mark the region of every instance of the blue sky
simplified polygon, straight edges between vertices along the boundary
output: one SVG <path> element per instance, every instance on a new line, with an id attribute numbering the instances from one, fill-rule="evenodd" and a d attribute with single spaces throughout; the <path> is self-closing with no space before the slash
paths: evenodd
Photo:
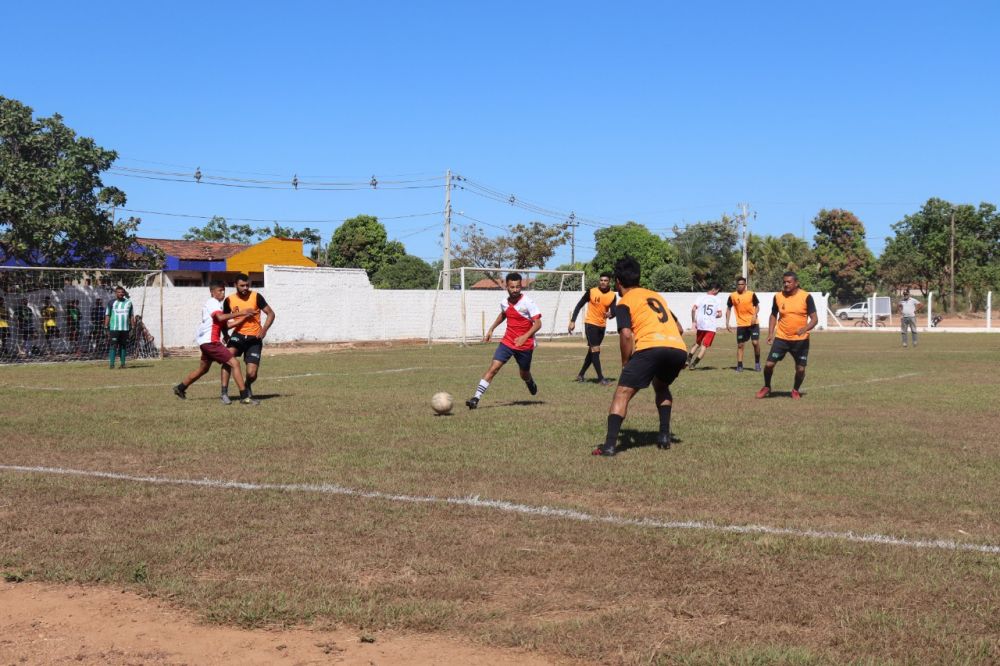
<path id="1" fill-rule="evenodd" d="M 350 182 L 411 180 L 419 189 L 324 191 L 246 189 L 108 175 L 105 182 L 124 188 L 132 210 L 224 217 L 313 221 L 327 239 L 342 218 L 376 214 L 411 253 L 430 260 L 439 258 L 446 169 L 561 215 L 573 211 L 588 222 L 577 229 L 577 259 L 592 257 L 594 225 L 636 220 L 659 232 L 733 211 L 744 200 L 757 215 L 753 232 L 812 234 L 811 220 L 822 207 L 851 209 L 865 222 L 871 248 L 878 254 L 892 225 L 934 195 L 961 203 L 1000 202 L 999 51 L 994 43 L 1000 5 L 988 2 L 798 2 L 528 2 L 440 4 L 410 2 L 256 3 L 53 3 L 42 11 L 23 3 L 3 8 L 5 63 L 0 79 L 0 94 L 20 100 L 42 115 L 61 113 L 72 128 L 120 154 L 119 166 L 258 179 Z M 458 189 L 452 195 L 455 226 L 479 219 L 487 231 L 530 220 L 558 221 Z M 141 235 L 176 238 L 201 220 L 142 213 Z M 560 249 L 550 266 L 569 261 L 569 246 Z"/>

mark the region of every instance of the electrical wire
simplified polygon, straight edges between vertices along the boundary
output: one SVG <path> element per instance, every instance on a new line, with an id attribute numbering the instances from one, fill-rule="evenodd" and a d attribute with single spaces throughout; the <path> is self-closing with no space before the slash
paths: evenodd
<path id="1" fill-rule="evenodd" d="M 311 220 L 293 219 L 257 218 L 234 217 L 223 215 L 201 215 L 123 208 L 116 209 L 133 213 L 192 219 L 200 219 L 209 220 L 215 217 L 222 217 L 228 221 L 291 224 L 341 224 L 348 219 L 317 219 Z M 380 220 L 393 220 L 440 215 L 445 211 L 434 211 L 430 212 L 395 216 L 375 216 Z"/>

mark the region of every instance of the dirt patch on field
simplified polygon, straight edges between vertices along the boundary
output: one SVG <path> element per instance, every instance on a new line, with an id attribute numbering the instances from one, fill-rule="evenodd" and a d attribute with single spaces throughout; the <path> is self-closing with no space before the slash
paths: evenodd
<path id="1" fill-rule="evenodd" d="M 360 665 L 399 664 L 422 666 L 433 664 L 540 665 L 552 663 L 530 654 L 486 648 L 446 638 L 422 635 L 366 634 L 346 629 L 243 630 L 238 628 L 200 625 L 187 613 L 135 594 L 88 586 L 61 586 L 33 583 L 0 583 L 0 663 L 45 664 L 243 664 L 356 664 Z"/>

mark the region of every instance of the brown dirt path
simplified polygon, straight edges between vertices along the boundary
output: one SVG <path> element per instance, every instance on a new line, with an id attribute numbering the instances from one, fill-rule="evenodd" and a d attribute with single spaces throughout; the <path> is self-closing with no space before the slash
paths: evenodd
<path id="1" fill-rule="evenodd" d="M 110 665 L 154 664 L 161 666 L 187 664 L 294 665 L 317 664 L 358 665 L 401 665 L 424 666 L 450 664 L 514 666 L 519 665 L 540 666 L 553 663 L 533 654 L 480 647 L 447 637 L 385 633 L 372 634 L 373 642 L 361 642 L 362 634 L 345 628 L 328 631 L 307 629 L 253 630 L 198 624 L 189 613 L 137 595 L 102 587 L 53 585 L 37 583 L 0 583 L 0 664 L 59 664 Z"/>

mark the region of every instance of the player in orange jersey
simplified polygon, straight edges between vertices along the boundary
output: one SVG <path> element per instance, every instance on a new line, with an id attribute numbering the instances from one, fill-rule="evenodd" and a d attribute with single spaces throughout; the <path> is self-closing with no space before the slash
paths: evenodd
<path id="1" fill-rule="evenodd" d="M 790 353 L 796 364 L 793 389 L 790 396 L 794 399 L 801 399 L 800 389 L 804 380 L 809 348 L 809 333 L 818 323 L 818 317 L 814 301 L 810 294 L 800 289 L 797 275 L 790 271 L 783 274 L 783 291 L 775 295 L 769 322 L 769 330 L 767 342 L 772 345 L 764 370 L 764 386 L 756 394 L 756 398 L 765 398 L 770 394 L 772 373 L 777 362 L 783 359 L 786 353 Z"/>
<path id="2" fill-rule="evenodd" d="M 225 298 L 223 312 L 227 314 L 254 311 L 255 314 L 238 320 L 228 341 L 227 346 L 231 353 L 238 358 L 242 355 L 246 365 L 245 379 L 248 391 L 252 397 L 252 385 L 256 381 L 261 360 L 263 341 L 275 318 L 275 314 L 262 295 L 250 289 L 249 275 L 240 273 L 235 280 L 236 292 Z M 231 401 L 228 395 L 229 365 L 223 365 L 221 372 L 221 402 L 229 405 Z M 261 325 L 260 311 L 266 315 L 266 321 Z"/>
<path id="3" fill-rule="evenodd" d="M 585 334 L 588 346 L 588 352 L 583 365 L 575 380 L 582 383 L 586 372 L 592 363 L 597 374 L 598 383 L 603 386 L 612 384 L 603 375 L 600 357 L 600 350 L 606 331 L 606 323 L 608 318 L 613 318 L 616 301 L 616 293 L 611 290 L 611 280 L 613 276 L 610 272 L 602 272 L 597 287 L 592 287 L 585 292 L 573 311 L 568 327 L 570 333 L 574 332 L 576 319 L 581 309 L 586 305 L 585 326 Z"/>
<path id="4" fill-rule="evenodd" d="M 669 386 L 686 365 L 687 351 L 682 335 L 683 329 L 660 294 L 640 287 L 640 265 L 635 259 L 626 256 L 615 264 L 616 286 L 620 295 L 616 311 L 623 367 L 609 411 L 605 443 L 592 451 L 593 455 L 612 456 L 616 454 L 617 438 L 631 400 L 639 390 L 653 384 L 660 424 L 657 439 L 657 448 L 670 449 L 670 421 L 673 398 Z"/>
<path id="5" fill-rule="evenodd" d="M 749 340 L 753 346 L 755 358 L 754 371 L 761 371 L 760 358 L 760 345 L 759 340 L 760 332 L 758 320 L 759 312 L 759 300 L 756 294 L 752 291 L 747 290 L 747 279 L 741 276 L 737 281 L 737 290 L 731 293 L 728 299 L 725 319 L 727 332 L 731 331 L 730 324 L 730 314 L 732 310 L 736 310 L 737 335 L 737 362 L 736 371 L 742 373 L 745 343 Z"/>

